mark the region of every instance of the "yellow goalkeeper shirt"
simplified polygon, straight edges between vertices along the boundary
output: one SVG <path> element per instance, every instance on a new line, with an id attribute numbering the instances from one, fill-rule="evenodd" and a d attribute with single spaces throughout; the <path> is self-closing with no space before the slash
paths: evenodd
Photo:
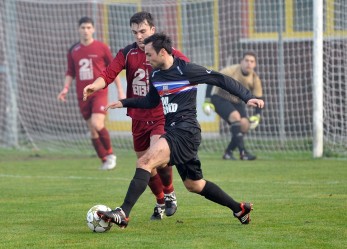
<path id="1" fill-rule="evenodd" d="M 263 95 L 262 90 L 262 86 L 261 81 L 257 74 L 254 71 L 248 75 L 245 75 L 242 73 L 240 64 L 235 64 L 237 65 L 232 65 L 224 68 L 219 72 L 233 78 L 242 84 L 249 90 L 250 90 L 255 97 L 262 97 Z M 211 91 L 211 95 L 217 95 L 234 103 L 238 103 L 241 101 L 237 96 L 233 95 L 222 89 L 218 87 L 214 86 Z"/>

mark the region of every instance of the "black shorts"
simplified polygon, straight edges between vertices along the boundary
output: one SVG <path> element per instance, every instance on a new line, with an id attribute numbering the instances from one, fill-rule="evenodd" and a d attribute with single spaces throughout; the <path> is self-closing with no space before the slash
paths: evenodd
<path id="1" fill-rule="evenodd" d="M 161 136 L 167 140 L 170 150 L 170 160 L 169 164 L 175 165 L 183 181 L 188 177 L 189 179 L 196 180 L 202 179 L 202 174 L 200 166 L 200 162 L 197 155 L 199 146 L 201 142 L 201 130 L 198 124 L 199 123 L 193 124 L 183 121 L 182 121 L 172 126 L 166 127 L 165 128 L 166 133 Z"/>
<path id="2" fill-rule="evenodd" d="M 217 114 L 230 124 L 229 120 L 229 116 L 233 111 L 237 111 L 239 112 L 241 117 L 243 118 L 247 117 L 247 115 L 245 105 L 243 102 L 237 103 L 233 103 L 217 95 L 212 95 L 211 98 L 211 103 L 215 106 L 215 110 Z"/>
<path id="3" fill-rule="evenodd" d="M 197 158 L 190 160 L 192 161 L 187 162 L 184 164 L 180 164 L 176 165 L 176 167 L 180 176 L 183 181 L 187 179 L 187 178 L 193 180 L 199 180 L 203 178 L 203 176 L 201 168 L 201 163 L 199 159 Z"/>

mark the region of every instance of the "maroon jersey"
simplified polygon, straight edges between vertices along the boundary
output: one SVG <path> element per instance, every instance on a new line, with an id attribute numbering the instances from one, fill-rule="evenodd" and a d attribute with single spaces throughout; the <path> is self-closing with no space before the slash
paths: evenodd
<path id="1" fill-rule="evenodd" d="M 78 100 L 83 100 L 83 91 L 84 87 L 94 82 L 94 81 L 112 60 L 112 55 L 109 47 L 105 44 L 99 41 L 95 40 L 89 45 L 85 46 L 79 42 L 73 45 L 69 50 L 67 56 L 68 62 L 68 66 L 66 74 L 76 79 L 76 89 Z M 96 92 L 95 94 L 100 94 L 105 90 L 107 94 L 107 89 L 103 89 L 100 93 Z"/>
<path id="2" fill-rule="evenodd" d="M 151 73 L 152 69 L 151 65 L 146 62 L 146 57 L 145 52 L 138 47 L 136 43 L 134 43 L 120 50 L 109 66 L 104 70 L 100 76 L 104 79 L 107 85 L 113 82 L 117 75 L 124 69 L 126 70 L 127 88 L 127 98 L 146 96 L 149 90 L 149 74 Z M 155 109 L 149 109 L 127 108 L 127 115 L 133 119 L 147 121 L 151 121 L 158 120 L 163 118 L 163 113 L 162 104 L 160 103 Z M 189 59 L 184 54 L 177 50 L 173 49 L 173 55 L 189 62 Z"/>

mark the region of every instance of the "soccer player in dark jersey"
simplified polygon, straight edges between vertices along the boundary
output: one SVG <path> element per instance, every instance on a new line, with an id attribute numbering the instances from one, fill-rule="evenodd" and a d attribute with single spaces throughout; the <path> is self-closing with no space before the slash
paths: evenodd
<path id="1" fill-rule="evenodd" d="M 252 160 L 256 159 L 256 156 L 247 151 L 244 144 L 244 135 L 251 129 L 255 129 L 259 123 L 262 108 L 255 108 L 255 112 L 254 115 L 248 118 L 245 105 L 238 97 L 233 95 L 218 87 L 214 86 L 207 86 L 205 101 L 203 105 L 203 110 L 208 116 L 211 109 L 216 111 L 217 114 L 230 125 L 231 140 L 226 149 L 223 156 L 223 159 L 228 160 L 237 160 L 233 155 L 233 150 L 238 148 L 241 160 Z M 243 54 L 242 59 L 240 63 L 223 68 L 220 72 L 235 79 L 251 91 L 253 95 L 259 98 L 263 97 L 261 80 L 254 70 L 256 66 L 256 55 L 253 51 L 248 51 Z"/>
<path id="2" fill-rule="evenodd" d="M 73 80 L 75 77 L 76 83 L 76 89 L 78 102 L 80 111 L 87 124 L 90 131 L 92 143 L 96 151 L 98 156 L 102 160 L 101 170 L 110 170 L 116 167 L 116 157 L 113 151 L 109 133 L 105 126 L 105 107 L 108 102 L 108 93 L 107 89 L 103 90 L 92 95 L 87 101 L 83 101 L 83 90 L 85 86 L 93 82 L 101 72 L 112 60 L 112 55 L 109 47 L 105 44 L 92 38 L 95 31 L 93 19 L 89 17 L 82 17 L 78 23 L 79 27 L 80 41 L 72 46 L 69 50 L 67 56 L 67 69 L 65 77 L 64 86 L 63 90 L 57 96 L 58 100 L 66 102 L 66 95 Z M 118 97 L 121 99 L 125 97 L 121 85 L 120 79 L 116 77 L 115 81 L 118 91 Z"/>
<path id="3" fill-rule="evenodd" d="M 122 70 L 126 70 L 127 88 L 127 98 L 136 98 L 145 96 L 148 93 L 149 85 L 148 79 L 152 69 L 151 65 L 147 62 L 143 43 L 144 39 L 155 33 L 155 27 L 152 15 L 147 12 L 143 11 L 134 14 L 130 19 L 130 27 L 135 39 L 134 43 L 127 46 L 119 51 L 109 66 L 104 70 L 100 76 L 92 85 L 88 86 L 90 90 L 97 91 L 105 87 L 113 81 Z M 149 148 L 164 132 L 164 124 L 165 122 L 163 114 L 162 104 L 160 102 L 155 108 L 146 110 L 128 107 L 126 114 L 132 118 L 132 129 L 134 149 L 138 158 L 144 155 Z M 167 216 L 173 215 L 177 209 L 177 201 L 173 187 L 172 166 L 159 169 L 153 169 L 149 183 L 149 187 L 156 197 L 156 203 L 153 214 L 151 220 L 159 220 L 163 218 L 164 211 Z M 173 49 L 173 56 L 188 60 L 180 51 Z"/>
<path id="4" fill-rule="evenodd" d="M 202 173 L 201 164 L 197 154 L 201 139 L 201 130 L 197 119 L 196 106 L 197 84 L 205 83 L 218 86 L 237 96 L 250 106 L 262 108 L 264 104 L 263 100 L 255 98 L 250 91 L 236 81 L 229 77 L 205 68 L 196 64 L 186 62 L 172 56 L 172 43 L 170 38 L 163 33 L 153 35 L 144 40 L 146 57 L 149 62 L 155 70 L 151 73 L 149 93 L 145 97 L 125 99 L 109 104 L 107 108 L 131 107 L 136 108 L 153 108 L 162 101 L 165 118 L 165 133 L 160 138 L 142 157 L 137 160 L 137 167 L 122 205 L 114 210 L 107 212 L 98 212 L 99 217 L 106 221 L 110 221 L 123 228 L 127 226 L 131 210 L 141 195 L 145 190 L 150 177 L 150 173 L 153 168 L 161 167 L 169 163 L 175 164 L 184 184 L 188 191 L 199 194 L 211 201 L 231 209 L 235 217 L 243 224 L 248 224 L 250 220 L 250 213 L 253 204 L 244 202 L 240 203 L 236 201 L 222 190 L 219 186 L 210 181 L 205 180 Z M 88 96 L 88 89 L 84 89 L 85 98 Z"/>

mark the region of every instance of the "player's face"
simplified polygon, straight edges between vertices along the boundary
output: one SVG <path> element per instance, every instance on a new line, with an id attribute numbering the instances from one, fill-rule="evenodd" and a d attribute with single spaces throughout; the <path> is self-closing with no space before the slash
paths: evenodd
<path id="1" fill-rule="evenodd" d="M 79 28 L 80 39 L 84 42 L 87 42 L 93 39 L 93 35 L 95 31 L 94 26 L 90 23 L 82 23 Z"/>
<path id="2" fill-rule="evenodd" d="M 136 42 L 140 49 L 144 50 L 144 46 L 145 47 L 143 43 L 144 39 L 154 34 L 155 30 L 155 27 L 152 26 L 152 28 L 148 23 L 146 19 L 145 21 L 139 24 L 133 23 L 131 25 L 131 30 L 134 36 Z"/>
<path id="3" fill-rule="evenodd" d="M 253 72 L 255 67 L 256 67 L 256 61 L 255 57 L 250 55 L 246 55 L 242 60 L 241 63 L 241 67 L 243 72 L 249 74 Z"/>
<path id="4" fill-rule="evenodd" d="M 152 45 L 152 43 L 148 43 L 150 44 L 146 44 L 144 49 L 145 51 L 147 63 L 148 61 L 152 67 L 156 69 L 161 69 L 164 65 L 164 57 L 159 51 L 159 54 L 157 54 Z"/>

